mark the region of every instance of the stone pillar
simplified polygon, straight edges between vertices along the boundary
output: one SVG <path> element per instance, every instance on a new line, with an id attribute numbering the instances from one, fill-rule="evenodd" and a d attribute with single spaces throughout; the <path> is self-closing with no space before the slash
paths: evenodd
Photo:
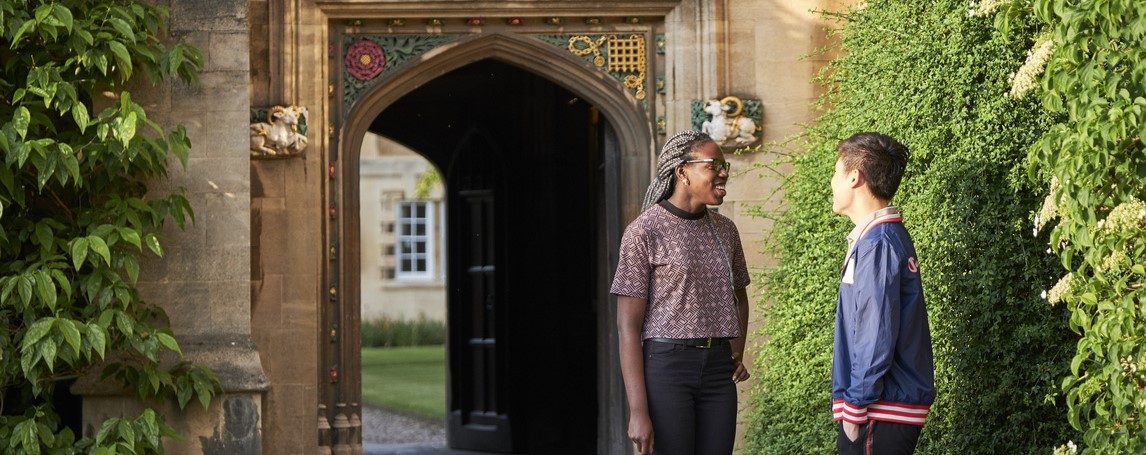
<path id="1" fill-rule="evenodd" d="M 168 130 L 179 124 L 186 126 L 192 145 L 186 170 L 173 160 L 169 180 L 152 182 L 153 194 L 167 194 L 183 187 L 195 213 L 195 221 L 182 232 L 171 222 L 160 236 L 167 257 L 147 260 L 141 265 L 140 292 L 144 300 L 164 306 L 186 359 L 212 368 L 223 388 L 206 411 L 194 400 L 182 412 L 172 403 L 145 404 L 159 411 L 167 424 L 183 435 L 184 441 L 165 441 L 167 454 L 262 454 L 263 393 L 268 386 L 251 333 L 249 122 L 248 0 L 218 0 L 212 1 L 170 0 L 169 40 L 186 42 L 198 48 L 205 59 L 198 87 L 172 79 L 157 87 L 141 82 L 132 91 L 134 99 L 144 106 L 150 118 Z M 84 396 L 84 433 L 96 432 L 104 418 L 135 414 L 145 406 L 117 386 L 84 377 L 73 390 Z"/>

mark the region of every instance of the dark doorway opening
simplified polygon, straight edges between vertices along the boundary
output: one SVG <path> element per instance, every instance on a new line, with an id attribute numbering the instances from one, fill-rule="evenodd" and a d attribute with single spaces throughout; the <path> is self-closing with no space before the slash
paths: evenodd
<path id="1" fill-rule="evenodd" d="M 605 172 L 603 147 L 605 125 L 594 108 L 573 93 L 533 73 L 493 60 L 483 60 L 439 76 L 390 105 L 372 123 L 370 131 L 393 139 L 421 153 L 443 171 L 446 186 L 448 371 L 448 410 L 450 447 L 469 450 L 527 453 L 591 453 L 596 450 L 598 413 L 597 309 L 604 225 Z"/>

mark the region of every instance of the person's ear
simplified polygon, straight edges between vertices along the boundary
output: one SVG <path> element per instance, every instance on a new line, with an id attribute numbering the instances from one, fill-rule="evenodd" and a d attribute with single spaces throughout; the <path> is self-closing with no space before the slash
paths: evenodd
<path id="1" fill-rule="evenodd" d="M 849 172 L 848 179 L 849 183 L 852 188 L 857 188 L 861 186 L 866 182 L 862 173 L 859 169 L 854 169 Z"/>

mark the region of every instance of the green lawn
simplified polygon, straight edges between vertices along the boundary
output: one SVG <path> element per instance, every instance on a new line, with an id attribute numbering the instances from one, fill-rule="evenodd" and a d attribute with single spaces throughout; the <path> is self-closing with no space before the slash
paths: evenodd
<path id="1" fill-rule="evenodd" d="M 421 346 L 415 347 L 381 348 L 362 348 L 362 394 L 364 402 L 375 406 L 436 419 L 445 419 L 446 407 L 445 388 L 445 346 Z"/>

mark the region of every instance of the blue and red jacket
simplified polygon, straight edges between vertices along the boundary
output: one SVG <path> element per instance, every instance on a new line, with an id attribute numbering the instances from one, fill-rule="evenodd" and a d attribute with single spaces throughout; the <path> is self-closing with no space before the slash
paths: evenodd
<path id="1" fill-rule="evenodd" d="M 856 424 L 864 424 L 871 420 L 923 425 L 935 396 L 933 356 L 929 327 L 915 247 L 898 214 L 879 216 L 869 223 L 857 240 L 845 263 L 837 299 L 833 364 L 832 395 L 834 420 L 843 420 Z"/>

